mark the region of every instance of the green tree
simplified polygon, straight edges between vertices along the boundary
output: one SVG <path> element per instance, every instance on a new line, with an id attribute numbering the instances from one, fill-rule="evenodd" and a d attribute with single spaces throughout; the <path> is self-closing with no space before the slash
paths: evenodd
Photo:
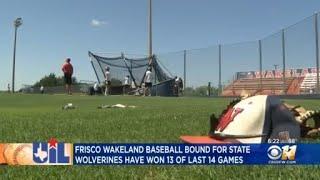
<path id="1" fill-rule="evenodd" d="M 111 80 L 111 85 L 114 86 L 121 86 L 122 84 L 121 80 L 113 78 Z"/>
<path id="2" fill-rule="evenodd" d="M 40 79 L 40 81 L 36 82 L 34 85 L 34 87 L 40 87 L 42 85 L 46 87 L 63 86 L 64 84 L 64 77 L 62 76 L 57 76 L 53 73 L 49 73 L 51 74 L 47 75 Z M 72 79 L 73 79 L 73 84 L 78 84 L 77 80 L 74 76 Z"/>
<path id="3" fill-rule="evenodd" d="M 186 87 L 184 90 L 184 95 L 187 96 L 194 96 L 195 94 L 195 89 L 194 91 L 193 87 Z"/>
<path id="4" fill-rule="evenodd" d="M 191 87 L 186 87 L 184 91 L 184 95 L 187 96 L 208 96 L 208 86 L 200 86 L 195 88 Z M 211 96 L 217 96 L 218 94 L 218 88 L 214 87 L 212 87 L 210 88 L 211 92 Z"/>

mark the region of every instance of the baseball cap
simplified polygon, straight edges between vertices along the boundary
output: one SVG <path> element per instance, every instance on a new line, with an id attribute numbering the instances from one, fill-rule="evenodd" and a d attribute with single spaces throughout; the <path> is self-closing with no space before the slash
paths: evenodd
<path id="1" fill-rule="evenodd" d="M 233 108 L 229 108 L 219 119 L 219 123 L 217 125 L 211 122 L 209 136 L 181 136 L 180 138 L 184 143 L 199 144 L 210 144 L 233 143 L 267 143 L 268 141 L 286 143 L 292 141 L 297 141 L 300 137 L 300 127 L 293 115 L 283 104 L 277 96 L 257 95 L 242 100 L 234 105 Z"/>

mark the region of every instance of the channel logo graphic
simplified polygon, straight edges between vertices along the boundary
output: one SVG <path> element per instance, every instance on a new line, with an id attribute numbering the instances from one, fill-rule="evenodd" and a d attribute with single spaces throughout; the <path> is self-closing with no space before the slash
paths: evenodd
<path id="1" fill-rule="evenodd" d="M 270 160 L 277 161 L 293 161 L 295 160 L 295 156 L 297 147 L 297 145 L 286 145 L 279 147 L 281 146 L 275 145 L 273 145 L 269 147 L 267 151 L 267 154 Z"/>
<path id="2" fill-rule="evenodd" d="M 72 144 L 58 142 L 55 138 L 51 138 L 48 142 L 49 143 L 43 142 L 34 142 L 33 145 L 33 161 L 35 165 L 71 165 L 72 163 Z"/>

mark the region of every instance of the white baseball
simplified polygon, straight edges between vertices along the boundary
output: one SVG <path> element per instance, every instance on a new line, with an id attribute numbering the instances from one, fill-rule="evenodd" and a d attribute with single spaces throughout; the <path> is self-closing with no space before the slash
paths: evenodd
<path id="1" fill-rule="evenodd" d="M 5 144 L 4 151 L 4 157 L 8 165 L 32 165 L 33 163 L 33 151 L 32 146 L 31 144 L 15 143 L 11 143 L 9 144 Z"/>

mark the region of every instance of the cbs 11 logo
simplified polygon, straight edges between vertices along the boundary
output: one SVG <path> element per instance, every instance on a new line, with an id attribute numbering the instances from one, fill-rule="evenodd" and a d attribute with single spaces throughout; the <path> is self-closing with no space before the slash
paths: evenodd
<path id="1" fill-rule="evenodd" d="M 267 152 L 268 156 L 271 160 L 295 160 L 295 156 L 297 147 L 297 145 L 291 145 L 293 146 L 285 145 L 280 148 L 278 145 L 273 145 L 269 147 Z"/>

